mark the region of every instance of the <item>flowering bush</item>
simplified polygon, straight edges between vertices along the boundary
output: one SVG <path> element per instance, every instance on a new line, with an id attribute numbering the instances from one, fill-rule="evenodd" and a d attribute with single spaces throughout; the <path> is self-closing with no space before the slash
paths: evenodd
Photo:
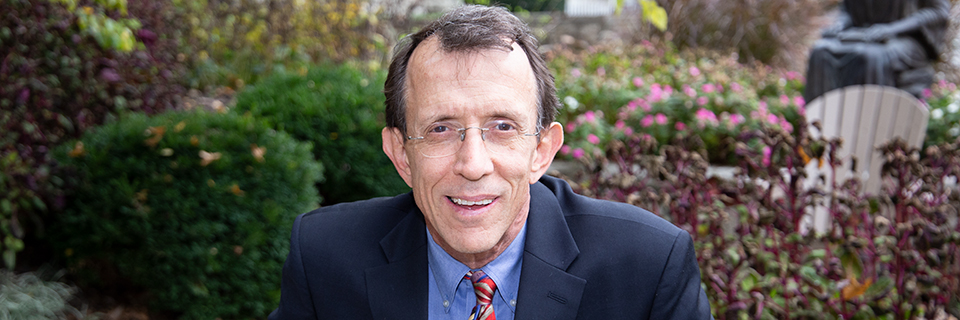
<path id="1" fill-rule="evenodd" d="M 680 53 L 668 45 L 660 47 L 648 42 L 637 46 L 624 49 L 618 48 L 595 47 L 578 54 L 562 48 L 548 53 L 550 64 L 557 75 L 558 90 L 565 106 L 560 118 L 567 126 L 568 144 L 560 151 L 563 157 L 598 157 L 605 143 L 613 139 L 622 139 L 637 131 L 649 134 L 661 145 L 692 135 L 698 135 L 704 143 L 709 161 L 728 164 L 734 163 L 734 146 L 738 135 L 745 130 L 758 129 L 763 123 L 790 132 L 799 124 L 805 104 L 801 96 L 804 80 L 797 72 L 775 71 L 766 66 L 743 66 L 733 58 L 707 54 L 708 58 L 696 58 L 692 53 Z"/>
<path id="2" fill-rule="evenodd" d="M 932 86 L 931 90 L 927 90 L 924 94 L 930 110 L 930 122 L 929 120 L 924 146 L 929 146 L 956 141 L 960 135 L 960 92 L 956 84 L 945 81 L 940 81 Z"/>
<path id="3" fill-rule="evenodd" d="M 815 160 L 808 156 L 813 145 L 824 145 L 824 153 L 831 156 L 841 141 L 810 140 L 801 129 L 796 136 L 776 127 L 762 124 L 760 130 L 749 130 L 739 135 L 735 153 L 740 157 L 739 170 L 730 181 L 707 177 L 707 165 L 699 135 L 690 135 L 672 145 L 659 146 L 649 134 L 634 133 L 605 146 L 594 167 L 576 177 L 568 177 L 578 192 L 595 197 L 630 203 L 651 210 L 689 232 L 694 238 L 703 281 L 716 319 L 815 319 L 945 319 L 960 316 L 960 228 L 955 220 L 960 204 L 960 192 L 944 183 L 943 177 L 960 174 L 960 143 L 930 147 L 922 161 L 917 150 L 898 140 L 882 148 L 886 158 L 884 195 L 870 200 L 860 195 L 860 182 L 853 178 L 842 184 L 805 175 L 804 164 Z M 810 232 L 805 221 L 807 213 L 818 204 L 826 209 L 832 219 L 824 234 Z M 839 166 L 838 161 L 823 163 L 827 171 Z M 749 141 L 762 146 L 759 151 L 747 146 Z"/>

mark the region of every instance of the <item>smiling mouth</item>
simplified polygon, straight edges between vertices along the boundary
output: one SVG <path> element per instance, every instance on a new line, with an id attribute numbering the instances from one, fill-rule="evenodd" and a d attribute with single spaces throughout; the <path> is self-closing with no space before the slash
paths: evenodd
<path id="1" fill-rule="evenodd" d="M 487 199 L 476 201 L 467 200 L 456 198 L 448 197 L 453 203 L 460 206 L 471 207 L 477 207 L 484 206 L 488 205 L 493 202 L 493 199 Z"/>

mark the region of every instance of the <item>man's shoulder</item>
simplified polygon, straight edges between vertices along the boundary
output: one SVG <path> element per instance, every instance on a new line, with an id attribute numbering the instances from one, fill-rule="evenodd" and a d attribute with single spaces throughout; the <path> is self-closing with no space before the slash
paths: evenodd
<path id="1" fill-rule="evenodd" d="M 671 223 L 645 209 L 625 203 L 592 198 L 574 193 L 569 185 L 564 180 L 548 176 L 544 176 L 540 181 L 554 195 L 567 223 L 573 229 L 577 228 L 579 224 L 600 227 L 608 225 L 631 228 L 641 231 L 662 233 L 662 235 L 672 239 L 678 235 L 682 230 Z"/>

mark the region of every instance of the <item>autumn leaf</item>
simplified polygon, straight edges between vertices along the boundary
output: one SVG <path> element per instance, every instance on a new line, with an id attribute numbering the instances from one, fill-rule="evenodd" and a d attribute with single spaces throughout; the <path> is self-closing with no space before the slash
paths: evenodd
<path id="1" fill-rule="evenodd" d="M 242 196 L 246 193 L 244 191 L 240 189 L 240 188 L 237 184 L 233 184 L 230 189 L 230 191 L 234 194 L 238 196 Z"/>
<path id="2" fill-rule="evenodd" d="M 845 301 L 848 301 L 858 297 L 864 294 L 867 290 L 873 283 L 873 279 L 869 278 L 862 284 L 854 277 L 849 277 L 849 284 L 841 289 L 842 297 Z"/>
<path id="3" fill-rule="evenodd" d="M 808 164 L 811 160 L 812 158 L 809 156 L 807 154 L 803 148 L 804 147 L 798 147 L 797 150 L 804 164 Z"/>
<path id="4" fill-rule="evenodd" d="M 69 152 L 69 156 L 73 158 L 79 157 L 85 155 L 85 151 L 83 142 L 79 141 L 77 141 L 73 149 Z"/>
<path id="5" fill-rule="evenodd" d="M 145 135 L 150 136 L 150 138 L 144 140 L 144 143 L 151 148 L 156 146 L 160 141 L 162 139 L 165 132 L 165 126 L 159 126 L 157 127 L 150 127 L 145 131 Z"/>

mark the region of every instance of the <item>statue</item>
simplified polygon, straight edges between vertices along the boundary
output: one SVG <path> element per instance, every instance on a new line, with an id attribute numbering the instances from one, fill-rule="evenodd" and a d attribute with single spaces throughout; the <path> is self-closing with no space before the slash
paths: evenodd
<path id="1" fill-rule="evenodd" d="M 804 98 L 809 102 L 831 90 L 851 85 L 874 84 L 900 88 L 919 98 L 924 90 L 932 83 L 934 72 L 930 62 L 938 60 L 942 49 L 943 37 L 948 25 L 950 4 L 947 0 L 843 0 L 837 23 L 823 31 L 822 38 L 816 42 L 810 54 Z"/>

